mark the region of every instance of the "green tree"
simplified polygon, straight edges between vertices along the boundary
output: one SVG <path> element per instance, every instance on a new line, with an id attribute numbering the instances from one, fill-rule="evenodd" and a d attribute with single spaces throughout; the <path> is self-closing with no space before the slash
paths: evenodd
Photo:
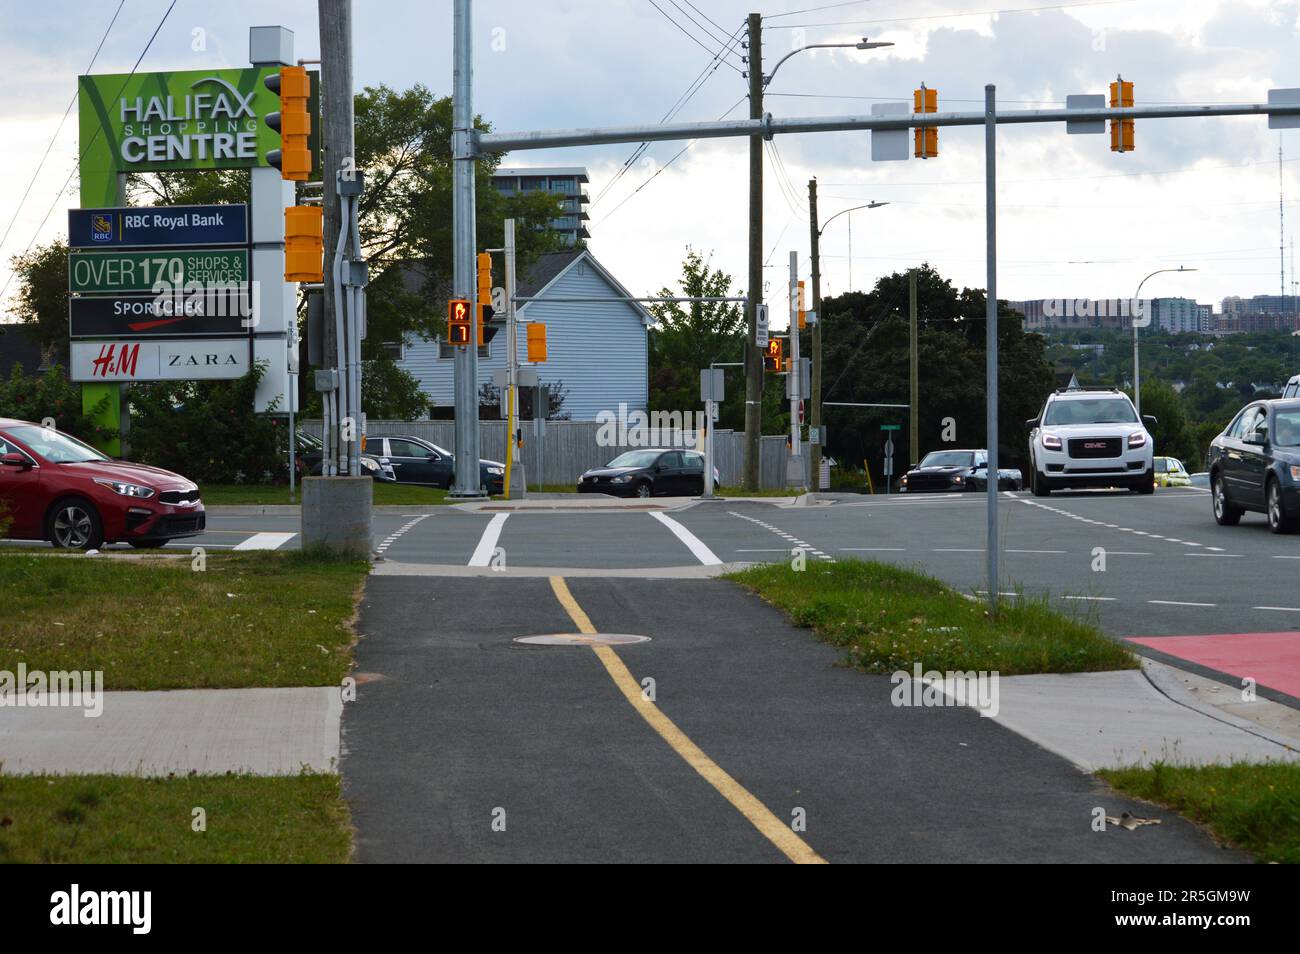
<path id="1" fill-rule="evenodd" d="M 45 353 L 59 363 L 66 365 L 69 356 L 68 309 L 68 247 L 65 241 L 56 240 L 48 244 L 35 246 L 29 252 L 11 258 L 12 267 L 19 283 L 13 306 L 14 314 L 33 330 Z"/>
<path id="2" fill-rule="evenodd" d="M 1197 450 L 1196 436 L 1188 420 L 1181 397 L 1171 384 L 1159 380 L 1143 379 L 1141 387 L 1141 408 L 1143 415 L 1152 415 L 1158 422 L 1150 428 L 1156 455 L 1177 457 L 1196 471 L 1200 467 L 1191 465 L 1204 458 L 1204 453 Z"/>

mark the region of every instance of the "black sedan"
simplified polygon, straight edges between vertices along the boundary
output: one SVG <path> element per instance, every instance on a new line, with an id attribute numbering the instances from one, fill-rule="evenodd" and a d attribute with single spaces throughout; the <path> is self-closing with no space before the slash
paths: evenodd
<path id="1" fill-rule="evenodd" d="M 936 451 L 926 455 L 915 468 L 908 471 L 899 481 L 900 489 L 905 492 L 957 492 L 969 490 L 983 490 L 987 488 L 988 462 L 986 449 Z M 999 468 L 998 473 L 998 490 L 1017 490 L 1021 488 L 1022 478 L 1019 470 Z"/>
<path id="2" fill-rule="evenodd" d="M 382 446 L 384 456 L 392 466 L 398 482 L 451 489 L 455 478 L 455 458 L 451 452 L 424 439 L 411 436 L 370 437 L 367 449 L 375 452 Z M 504 463 L 480 459 L 480 484 L 491 494 L 503 494 L 505 468 Z"/>
<path id="3" fill-rule="evenodd" d="M 1300 525 L 1300 399 L 1258 401 L 1246 406 L 1211 444 L 1208 456 L 1208 466 L 1213 513 L 1218 524 L 1228 526 L 1237 525 L 1245 511 L 1263 512 L 1273 533 L 1291 533 Z"/>
<path id="4" fill-rule="evenodd" d="M 578 493 L 597 493 L 619 496 L 649 497 L 654 495 L 685 496 L 701 495 L 704 490 L 704 456 L 696 451 L 660 448 L 628 451 L 616 457 L 603 467 L 589 470 L 580 476 L 577 485 Z M 718 486 L 718 476 L 715 468 L 714 486 Z"/>
<path id="5" fill-rule="evenodd" d="M 324 445 L 322 441 L 314 436 L 300 431 L 297 435 L 296 469 L 299 476 L 319 476 L 322 472 Z M 395 482 L 396 478 L 393 470 L 388 462 L 372 454 L 363 454 L 361 458 L 362 476 L 369 476 L 376 481 L 390 483 Z"/>

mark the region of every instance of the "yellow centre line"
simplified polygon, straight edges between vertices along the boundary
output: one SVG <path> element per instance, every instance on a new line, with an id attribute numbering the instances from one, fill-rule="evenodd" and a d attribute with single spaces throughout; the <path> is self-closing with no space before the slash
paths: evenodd
<path id="1" fill-rule="evenodd" d="M 629 703 L 664 740 L 677 753 L 746 818 L 753 826 L 795 864 L 827 864 L 826 860 L 819 855 L 787 825 L 710 758 L 652 702 L 644 697 L 641 687 L 617 653 L 609 646 L 598 645 L 591 647 L 614 682 Z M 563 577 L 551 576 L 550 583 L 554 593 L 581 633 L 594 635 L 597 631 L 584 611 L 574 598 Z"/>

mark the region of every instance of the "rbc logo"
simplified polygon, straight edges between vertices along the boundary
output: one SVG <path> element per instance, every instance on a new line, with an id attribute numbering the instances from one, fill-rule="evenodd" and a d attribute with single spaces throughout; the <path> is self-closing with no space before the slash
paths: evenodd
<path id="1" fill-rule="evenodd" d="M 95 242 L 111 242 L 113 237 L 113 218 L 111 214 L 98 214 L 91 217 L 91 239 Z"/>

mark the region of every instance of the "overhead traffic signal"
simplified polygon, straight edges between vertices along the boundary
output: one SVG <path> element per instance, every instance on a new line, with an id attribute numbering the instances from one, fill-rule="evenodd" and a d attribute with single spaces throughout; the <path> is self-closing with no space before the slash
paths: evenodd
<path id="1" fill-rule="evenodd" d="M 805 287 L 804 281 L 800 280 L 797 283 L 797 318 L 799 330 L 803 330 L 806 326 L 806 310 Z"/>
<path id="2" fill-rule="evenodd" d="M 320 205 L 310 206 L 294 206 L 285 208 L 285 282 L 320 283 L 323 279 L 323 210 Z"/>
<path id="3" fill-rule="evenodd" d="M 938 127 L 921 127 L 914 128 L 914 155 L 918 158 L 928 159 L 938 157 Z M 914 91 L 914 114 L 937 113 L 937 90 L 928 89 L 923 83 L 920 88 Z"/>
<path id="4" fill-rule="evenodd" d="M 770 337 L 764 355 L 764 369 L 770 371 L 784 371 L 784 338 Z"/>
<path id="5" fill-rule="evenodd" d="M 492 278 L 491 273 L 492 261 L 490 253 L 484 252 L 477 255 L 477 292 L 476 339 L 478 346 L 485 346 L 495 335 L 498 329 L 488 325 L 495 313 L 491 304 L 492 298 Z"/>
<path id="6" fill-rule="evenodd" d="M 281 134 L 281 148 L 267 153 L 267 164 L 280 169 L 283 179 L 297 181 L 308 181 L 312 168 L 311 153 L 308 143 L 312 130 L 311 118 L 308 106 L 311 93 L 311 83 L 304 66 L 283 66 L 279 72 L 265 77 L 264 84 L 280 96 L 281 110 L 267 115 L 264 122 Z"/>
<path id="7" fill-rule="evenodd" d="M 1123 153 L 1134 150 L 1134 120 L 1129 119 L 1110 120 L 1111 151 Z M 1110 97 L 1109 104 L 1111 108 L 1130 108 L 1134 106 L 1133 81 L 1123 81 L 1122 76 L 1117 76 L 1117 81 L 1110 83 Z"/>
<path id="8" fill-rule="evenodd" d="M 470 302 L 464 299 L 453 299 L 449 301 L 448 324 L 448 342 L 454 346 L 464 347 L 469 345 L 472 337 L 472 320 Z"/>
<path id="9" fill-rule="evenodd" d="M 547 340 L 546 325 L 541 322 L 531 322 L 526 324 L 527 356 L 527 361 L 531 363 L 544 363 L 547 359 Z"/>

